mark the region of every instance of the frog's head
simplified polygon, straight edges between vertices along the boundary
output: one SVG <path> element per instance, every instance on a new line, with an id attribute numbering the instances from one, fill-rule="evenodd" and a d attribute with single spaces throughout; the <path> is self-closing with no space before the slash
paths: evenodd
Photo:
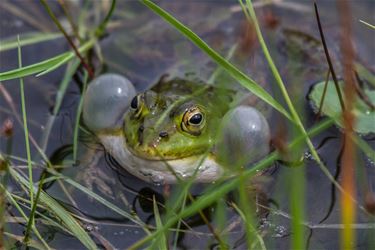
<path id="1" fill-rule="evenodd" d="M 196 155 L 200 155 L 208 151 L 213 145 L 220 117 L 224 114 L 221 107 L 214 102 L 206 99 L 207 94 L 195 95 L 173 95 L 163 92 L 159 93 L 151 90 L 135 96 L 131 102 L 130 107 L 125 116 L 123 129 L 127 147 L 133 154 L 139 157 L 151 160 L 168 160 L 179 159 Z"/>
<path id="2" fill-rule="evenodd" d="M 134 175 L 146 181 L 158 183 L 175 183 L 178 177 L 185 179 L 194 175 L 198 182 L 210 182 L 223 176 L 223 167 L 248 163 L 258 160 L 269 152 L 269 145 L 270 131 L 266 120 L 261 113 L 252 107 L 240 106 L 229 108 L 235 97 L 235 93 L 229 90 L 180 79 L 176 79 L 158 84 L 149 91 L 136 95 L 134 87 L 129 80 L 122 76 L 113 74 L 105 74 L 95 79 L 89 86 L 84 97 L 83 116 L 86 125 L 98 138 L 108 152 L 127 170 Z M 207 158 L 206 152 L 210 153 Z"/>

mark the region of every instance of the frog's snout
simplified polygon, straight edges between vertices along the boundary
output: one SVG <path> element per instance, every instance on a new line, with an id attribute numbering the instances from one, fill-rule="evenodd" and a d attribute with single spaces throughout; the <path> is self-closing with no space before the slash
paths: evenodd
<path id="1" fill-rule="evenodd" d="M 128 108 L 130 104 L 130 102 L 136 94 L 133 84 L 123 75 L 109 73 L 111 74 L 104 74 L 96 78 L 90 82 L 84 96 L 83 111 L 83 118 L 86 125 L 94 132 L 111 129 L 116 129 L 121 126 L 121 119 Z"/>

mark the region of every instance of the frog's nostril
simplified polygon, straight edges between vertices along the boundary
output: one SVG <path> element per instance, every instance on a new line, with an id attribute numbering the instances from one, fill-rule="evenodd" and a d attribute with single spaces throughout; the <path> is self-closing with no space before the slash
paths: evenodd
<path id="1" fill-rule="evenodd" d="M 144 127 L 145 126 L 141 125 L 140 126 L 138 129 L 138 139 L 139 145 L 142 145 L 143 143 L 143 135 Z"/>
<path id="2" fill-rule="evenodd" d="M 161 131 L 159 134 L 160 137 L 163 138 L 167 137 L 168 136 L 168 132 L 164 131 Z"/>
<path id="3" fill-rule="evenodd" d="M 144 130 L 144 126 L 142 125 L 140 125 L 139 129 L 138 129 L 141 134 Z"/>

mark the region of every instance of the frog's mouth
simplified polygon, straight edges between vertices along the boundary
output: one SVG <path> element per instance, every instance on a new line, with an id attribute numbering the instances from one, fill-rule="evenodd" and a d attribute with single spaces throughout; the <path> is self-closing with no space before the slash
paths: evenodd
<path id="1" fill-rule="evenodd" d="M 155 161 L 165 161 L 176 160 L 195 156 L 197 157 L 205 153 L 208 150 L 201 144 L 195 147 L 191 145 L 169 144 L 169 141 L 165 141 L 164 137 L 160 136 L 153 138 L 147 138 L 143 136 L 143 133 L 138 133 L 138 140 L 134 142 L 130 142 L 126 139 L 126 134 L 124 134 L 124 141 L 123 145 L 130 153 L 139 158 Z M 155 134 L 154 132 L 151 134 Z"/>
<path id="2" fill-rule="evenodd" d="M 210 182 L 217 179 L 222 176 L 223 170 L 211 155 L 198 155 L 188 156 L 181 158 L 168 159 L 159 157 L 146 158 L 130 151 L 129 147 L 127 147 L 123 136 L 104 135 L 98 137 L 106 149 L 108 153 L 112 155 L 120 165 L 124 167 L 129 172 L 141 179 L 149 182 L 160 183 L 177 183 L 176 175 L 183 179 L 186 179 L 194 176 L 195 180 L 199 182 Z"/>
<path id="3" fill-rule="evenodd" d="M 134 147 L 134 148 L 129 146 L 125 143 L 124 142 L 124 146 L 130 153 L 139 158 L 142 158 L 146 160 L 159 161 L 167 161 L 180 159 L 189 158 L 196 156 L 197 157 L 203 154 L 205 152 L 201 150 L 198 151 L 196 150 L 191 150 L 190 152 L 186 151 L 177 153 L 172 153 L 169 151 L 163 151 L 159 150 L 157 143 L 151 143 L 147 145 L 143 145 Z"/>

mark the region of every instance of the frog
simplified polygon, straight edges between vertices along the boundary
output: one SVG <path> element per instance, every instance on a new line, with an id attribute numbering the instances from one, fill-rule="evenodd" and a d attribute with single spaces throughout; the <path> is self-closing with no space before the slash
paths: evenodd
<path id="1" fill-rule="evenodd" d="M 90 83 L 84 97 L 83 114 L 83 119 L 88 128 L 94 133 L 106 150 L 126 171 L 144 181 L 156 184 L 172 184 L 191 179 L 201 183 L 208 183 L 233 176 L 235 172 L 230 165 L 239 165 L 243 167 L 264 157 L 270 150 L 270 129 L 266 118 L 256 108 L 238 104 L 238 93 L 234 90 L 216 86 L 212 84 L 206 84 L 202 81 L 179 78 L 163 79 L 146 91 L 136 93 L 134 86 L 126 77 L 115 74 L 106 74 L 97 78 Z"/>

